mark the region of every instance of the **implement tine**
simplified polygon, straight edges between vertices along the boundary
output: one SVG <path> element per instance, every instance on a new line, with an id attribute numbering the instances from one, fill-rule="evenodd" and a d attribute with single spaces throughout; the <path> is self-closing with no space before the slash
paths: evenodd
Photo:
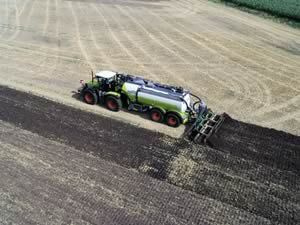
<path id="1" fill-rule="evenodd" d="M 209 115 L 209 116 L 205 118 L 201 118 L 199 117 L 192 125 L 185 134 L 186 135 L 183 136 L 188 137 L 189 142 L 190 141 L 196 142 L 200 137 L 200 142 L 204 144 L 206 144 L 210 137 L 217 132 L 220 128 L 225 118 L 224 114 L 218 115 L 220 114 L 217 114 L 213 115 Z"/>

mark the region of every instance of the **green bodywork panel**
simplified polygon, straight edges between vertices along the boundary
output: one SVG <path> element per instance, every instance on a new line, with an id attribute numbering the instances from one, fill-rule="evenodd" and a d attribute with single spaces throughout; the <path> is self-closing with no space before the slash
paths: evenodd
<path id="1" fill-rule="evenodd" d="M 120 93 L 112 91 L 108 91 L 110 92 L 106 92 L 105 95 L 106 96 L 110 95 L 113 96 L 118 97 L 118 98 L 122 95 Z"/>
<path id="2" fill-rule="evenodd" d="M 146 98 L 140 97 L 138 97 L 138 103 L 139 103 L 146 106 L 151 106 L 151 107 L 160 109 L 163 113 L 173 112 L 179 116 L 182 119 L 183 123 L 186 123 L 188 119 L 189 113 L 187 112 L 183 112 L 179 111 L 177 106 L 172 104 L 170 104 L 163 102 Z"/>
<path id="3" fill-rule="evenodd" d="M 101 84 L 101 82 L 98 82 L 95 78 L 92 82 L 92 80 L 86 83 L 89 88 L 95 89 L 99 89 Z"/>

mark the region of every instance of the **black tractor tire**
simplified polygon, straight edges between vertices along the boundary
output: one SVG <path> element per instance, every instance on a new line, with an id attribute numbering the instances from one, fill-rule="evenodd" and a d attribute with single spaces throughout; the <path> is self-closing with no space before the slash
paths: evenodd
<path id="1" fill-rule="evenodd" d="M 154 108 L 152 110 L 151 108 L 149 115 L 151 120 L 157 122 L 161 123 L 161 121 L 162 123 L 164 119 L 164 115 L 162 111 L 158 109 Z"/>
<path id="2" fill-rule="evenodd" d="M 177 114 L 173 113 L 168 113 L 166 116 L 166 124 L 171 127 L 179 127 L 181 123 L 182 123 L 180 118 Z"/>
<path id="3" fill-rule="evenodd" d="M 85 90 L 82 95 L 84 102 L 86 102 L 88 104 L 93 105 L 97 104 L 98 101 L 98 97 L 96 93 L 92 90 L 88 89 L 89 90 Z"/>
<path id="4" fill-rule="evenodd" d="M 112 111 L 116 111 L 115 112 L 119 111 L 122 107 L 122 103 L 121 99 L 111 95 L 106 97 L 105 98 L 105 104 L 106 108 Z"/>

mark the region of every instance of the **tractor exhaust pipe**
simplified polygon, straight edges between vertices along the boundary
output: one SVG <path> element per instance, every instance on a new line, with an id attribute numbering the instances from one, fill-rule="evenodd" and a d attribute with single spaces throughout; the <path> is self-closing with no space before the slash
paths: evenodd
<path id="1" fill-rule="evenodd" d="M 91 70 L 92 82 L 93 84 L 94 80 L 94 74 L 93 70 Z"/>

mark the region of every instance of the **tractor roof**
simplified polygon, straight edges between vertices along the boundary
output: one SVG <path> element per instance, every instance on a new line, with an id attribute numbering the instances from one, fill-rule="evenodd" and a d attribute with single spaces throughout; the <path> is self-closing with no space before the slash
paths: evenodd
<path id="1" fill-rule="evenodd" d="M 100 71 L 96 73 L 96 77 L 107 78 L 108 79 L 115 76 L 116 74 L 116 72 L 110 71 Z"/>

